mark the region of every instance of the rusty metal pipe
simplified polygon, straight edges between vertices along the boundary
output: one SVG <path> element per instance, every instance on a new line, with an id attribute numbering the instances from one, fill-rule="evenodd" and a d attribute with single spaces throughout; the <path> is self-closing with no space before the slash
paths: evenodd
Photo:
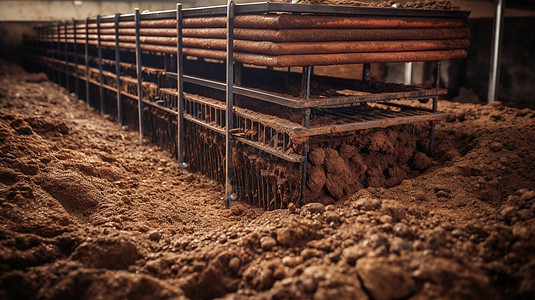
<path id="1" fill-rule="evenodd" d="M 267 15 L 245 15 L 235 17 L 236 28 L 262 28 L 266 29 L 299 28 L 336 28 L 340 29 L 357 28 L 440 28 L 463 27 L 467 24 L 465 18 L 446 18 L 412 17 L 355 16 L 323 16 L 301 15 L 280 15 L 271 14 Z M 225 27 L 226 21 L 226 17 L 207 17 L 205 18 L 186 18 L 183 22 L 183 27 Z"/>
<path id="2" fill-rule="evenodd" d="M 279 43 L 259 41 L 237 40 L 234 41 L 234 49 L 241 52 L 245 52 L 271 55 L 302 54 L 341 53 L 383 52 L 413 51 L 434 50 L 460 49 L 469 47 L 470 42 L 466 39 L 456 39 L 452 40 L 418 40 L 396 41 L 353 41 L 331 42 L 312 42 L 290 43 Z M 226 40 L 220 39 L 183 38 L 183 42 L 184 46 L 194 48 L 217 49 L 225 49 L 226 45 Z"/>
<path id="3" fill-rule="evenodd" d="M 444 39 L 465 39 L 469 37 L 470 33 L 469 29 L 465 28 L 459 28 L 455 29 L 447 28 L 417 29 L 283 29 L 279 30 L 261 29 L 246 29 L 238 28 L 234 30 L 235 37 L 239 39 L 259 41 L 286 42 L 323 41 L 374 40 L 401 40 Z M 215 28 L 184 28 L 183 33 L 184 37 L 221 38 L 225 38 L 225 29 Z M 146 29 L 145 35 L 164 35 L 168 33 L 162 29 Z"/>
<path id="4" fill-rule="evenodd" d="M 467 56 L 466 50 L 460 49 L 452 50 L 424 51 L 390 52 L 368 53 L 321 54 L 295 55 L 289 55 L 273 56 L 253 54 L 249 53 L 235 52 L 234 57 L 236 61 L 252 65 L 278 67 L 291 67 L 317 65 L 328 65 L 345 64 L 393 62 L 420 61 L 436 61 L 447 60 L 457 58 L 462 58 Z M 194 56 L 224 60 L 225 56 L 225 51 L 190 48 L 184 48 L 184 54 Z"/>

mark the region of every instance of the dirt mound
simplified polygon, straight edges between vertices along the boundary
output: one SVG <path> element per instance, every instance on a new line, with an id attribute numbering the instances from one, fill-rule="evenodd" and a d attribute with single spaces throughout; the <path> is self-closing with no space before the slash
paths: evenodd
<path id="1" fill-rule="evenodd" d="M 96 268 L 117 269 L 126 269 L 136 261 L 140 256 L 136 246 L 132 240 L 120 237 L 116 238 L 99 238 L 95 240 L 90 240 L 83 243 L 76 249 L 72 255 L 72 258 L 81 262 L 87 266 Z"/>
<path id="2" fill-rule="evenodd" d="M 70 213 L 80 217 L 84 217 L 94 212 L 99 203 L 103 201 L 106 197 L 99 189 L 86 178 L 78 173 L 70 172 L 55 171 L 51 173 L 41 173 L 36 179 L 39 185 L 51 196 L 59 202 Z"/>
<path id="3" fill-rule="evenodd" d="M 86 109 L 86 104 L 70 98 L 65 90 L 48 81 L 36 83 L 26 80 L 21 69 L 3 62 L 0 67 L 0 191 L 0 299 L 117 298 L 162 298 L 293 299 L 400 299 L 531 299 L 535 298 L 535 190 L 535 112 L 505 107 L 499 103 L 488 105 L 459 104 L 442 101 L 439 106 L 451 116 L 437 125 L 435 156 L 427 157 L 420 139 L 428 134 L 427 129 L 415 127 L 398 130 L 368 131 L 339 140 L 328 139 L 312 142 L 308 169 L 315 179 L 306 181 L 311 193 L 321 192 L 316 201 L 300 208 L 290 205 L 288 210 L 265 211 L 242 203 L 228 211 L 220 185 L 202 176 L 179 170 L 175 160 L 169 154 L 151 146 L 139 145 L 137 132 L 119 131 L 117 125 Z M 67 124 L 69 133 L 39 133 L 28 120 L 38 117 Z M 348 173 L 365 188 L 336 179 Z M 330 192 L 344 194 L 336 203 Z M 393 187 L 372 187 L 386 182 Z M 349 190 L 357 187 L 359 191 L 346 195 Z M 406 178 L 396 183 L 390 178 Z"/>

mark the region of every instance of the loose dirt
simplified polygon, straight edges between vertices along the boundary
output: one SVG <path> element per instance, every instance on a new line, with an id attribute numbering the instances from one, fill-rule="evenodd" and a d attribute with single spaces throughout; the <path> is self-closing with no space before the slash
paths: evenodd
<path id="1" fill-rule="evenodd" d="M 118 125 L 99 115 L 41 74 L 28 74 L 16 66 L 2 61 L 0 70 L 0 299 L 104 298 L 109 299 L 229 298 L 320 299 L 488 299 L 535 298 L 535 176 L 535 111 L 505 107 L 499 102 L 483 105 L 440 102 L 439 108 L 451 114 L 448 119 L 437 126 L 435 157 L 415 155 L 412 163 L 420 173 L 390 188 L 369 187 L 341 197 L 333 204 L 310 203 L 300 208 L 290 205 L 286 210 L 266 211 L 240 203 L 227 211 L 220 186 L 200 175 L 181 172 L 171 155 L 152 146 L 139 146 L 137 133 L 119 130 Z M 311 163 L 324 165 L 310 171 L 319 174 L 307 186 L 313 190 L 329 182 L 329 175 L 346 171 L 345 161 L 360 162 L 351 156 L 352 150 L 345 146 L 336 151 L 311 149 Z M 373 140 L 378 152 L 390 152 L 384 136 L 376 135 Z"/>

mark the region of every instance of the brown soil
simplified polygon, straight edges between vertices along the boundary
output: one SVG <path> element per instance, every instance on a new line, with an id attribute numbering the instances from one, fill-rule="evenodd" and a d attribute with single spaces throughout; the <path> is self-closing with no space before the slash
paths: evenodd
<path id="1" fill-rule="evenodd" d="M 40 74 L 27 74 L 16 66 L 3 62 L 0 71 L 0 299 L 98 298 L 115 299 L 213 298 L 340 299 L 488 299 L 535 298 L 535 179 L 535 112 L 504 107 L 498 102 L 487 106 L 441 102 L 440 107 L 450 113 L 450 118 L 437 126 L 437 147 L 434 162 L 421 155 L 413 156 L 415 168 L 431 165 L 424 173 L 390 188 L 367 188 L 340 199 L 333 205 L 310 203 L 301 208 L 290 205 L 288 209 L 265 212 L 261 209 L 239 204 L 227 211 L 220 186 L 199 175 L 179 171 L 176 162 L 168 153 L 151 146 L 139 146 L 137 132 L 118 131 L 118 125 L 101 117 Z M 343 164 L 354 150 L 339 145 L 323 151 L 312 149 L 311 162 L 330 161 L 320 169 L 309 172 L 325 173 L 309 184 L 309 189 L 328 184 L 330 174 L 363 171 Z M 380 151 L 391 151 L 384 136 L 376 135 L 374 145 Z M 348 160 L 360 165 L 359 157 Z"/>

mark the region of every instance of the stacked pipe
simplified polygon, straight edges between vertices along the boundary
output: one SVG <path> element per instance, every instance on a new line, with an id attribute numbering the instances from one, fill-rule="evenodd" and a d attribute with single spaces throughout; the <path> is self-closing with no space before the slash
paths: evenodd
<path id="1" fill-rule="evenodd" d="M 410 17 L 291 15 L 290 14 L 239 15 L 235 19 L 234 57 L 236 61 L 260 66 L 283 67 L 356 63 L 420 61 L 438 61 L 466 57 L 470 32 L 464 18 Z M 183 19 L 183 51 L 185 55 L 224 60 L 226 55 L 226 17 L 197 17 Z M 176 27 L 176 20 L 172 19 L 140 20 L 140 42 L 143 50 L 167 53 L 176 53 L 177 36 Z M 119 21 L 119 46 L 124 49 L 135 49 L 135 23 L 131 21 Z M 115 23 L 103 21 L 100 25 L 100 35 L 101 45 L 105 47 L 115 47 Z M 97 23 L 89 23 L 87 31 L 89 45 L 97 45 L 98 37 Z M 77 42 L 85 42 L 78 37 L 86 37 L 85 24 L 80 23 L 76 25 Z M 72 24 L 67 27 L 67 42 L 71 43 L 75 42 Z M 63 42 L 64 30 L 59 27 L 59 35 L 52 34 L 52 42 L 59 36 L 59 41 Z"/>

